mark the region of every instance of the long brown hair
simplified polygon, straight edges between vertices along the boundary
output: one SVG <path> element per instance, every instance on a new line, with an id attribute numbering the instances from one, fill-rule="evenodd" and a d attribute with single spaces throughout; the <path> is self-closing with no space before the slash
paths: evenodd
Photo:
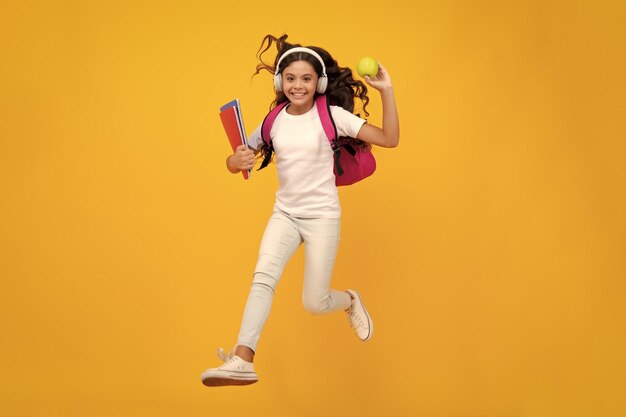
<path id="1" fill-rule="evenodd" d="M 361 81 L 354 79 L 351 68 L 345 67 L 340 67 L 335 59 L 325 49 L 315 46 L 306 46 L 320 55 L 325 65 L 328 82 L 325 94 L 330 105 L 340 106 L 353 114 L 355 107 L 355 99 L 359 99 L 362 103 L 362 107 L 365 117 L 370 116 L 366 108 L 369 102 L 368 92 L 366 84 Z M 303 45 L 297 44 L 292 44 L 286 41 L 288 35 L 284 34 L 278 38 L 268 34 L 264 38 L 256 55 L 260 62 L 256 67 L 256 72 L 252 75 L 254 76 L 265 70 L 274 76 L 279 58 L 289 49 Z M 281 68 L 285 68 L 293 62 L 301 60 L 305 60 L 313 65 L 318 75 L 322 75 L 322 66 L 314 56 L 304 53 L 295 53 L 287 56 L 281 61 Z M 288 100 L 282 91 L 277 91 L 275 99 L 270 105 L 270 110 L 279 104 Z M 276 56 L 272 64 L 265 61 L 263 55 L 275 45 L 277 52 Z M 355 144 L 359 146 L 370 146 L 366 142 L 353 138 L 348 138 Z M 261 149 L 262 156 L 267 152 L 267 146 L 263 145 Z"/>

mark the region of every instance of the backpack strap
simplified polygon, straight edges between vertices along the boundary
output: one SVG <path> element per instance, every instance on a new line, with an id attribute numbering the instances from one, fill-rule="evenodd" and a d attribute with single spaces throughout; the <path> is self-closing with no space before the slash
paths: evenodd
<path id="1" fill-rule="evenodd" d="M 340 147 L 337 138 L 337 131 L 336 126 L 330 112 L 330 106 L 328 103 L 326 95 L 319 95 L 315 101 L 324 132 L 325 132 L 331 147 L 334 153 L 334 158 L 335 168 L 338 175 L 343 175 L 343 170 L 340 163 Z"/>
<path id="2" fill-rule="evenodd" d="M 267 151 L 261 165 L 258 170 L 265 168 L 270 162 L 273 151 L 273 146 L 270 134 L 273 125 L 275 120 L 280 112 L 290 101 L 285 101 L 285 102 L 278 104 L 275 108 L 271 110 L 265 118 L 262 124 L 261 129 L 261 136 L 263 140 L 268 147 Z"/>

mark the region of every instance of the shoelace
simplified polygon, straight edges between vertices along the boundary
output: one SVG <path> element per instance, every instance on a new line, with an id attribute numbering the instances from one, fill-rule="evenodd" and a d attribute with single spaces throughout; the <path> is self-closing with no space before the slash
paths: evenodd
<path id="1" fill-rule="evenodd" d="M 352 309 L 350 309 L 348 313 L 349 317 L 348 318 L 351 326 L 355 328 L 364 326 L 364 322 L 363 318 L 359 315 Z"/>
<path id="2" fill-rule="evenodd" d="M 235 355 L 235 353 L 234 355 L 235 349 L 233 347 L 232 351 L 227 354 L 222 347 L 217 350 L 217 355 L 219 359 L 223 361 L 224 363 L 225 364 L 233 360 Z"/>

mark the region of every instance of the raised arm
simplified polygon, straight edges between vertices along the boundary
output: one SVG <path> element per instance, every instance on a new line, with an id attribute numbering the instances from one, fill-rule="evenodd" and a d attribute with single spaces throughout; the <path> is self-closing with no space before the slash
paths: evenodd
<path id="1" fill-rule="evenodd" d="M 383 111 L 383 123 L 381 128 L 368 124 L 363 124 L 357 135 L 357 139 L 376 145 L 390 148 L 398 146 L 399 140 L 399 121 L 394 92 L 390 77 L 385 68 L 379 62 L 379 71 L 374 77 L 365 76 L 365 79 L 368 84 L 379 91 L 381 95 Z"/>

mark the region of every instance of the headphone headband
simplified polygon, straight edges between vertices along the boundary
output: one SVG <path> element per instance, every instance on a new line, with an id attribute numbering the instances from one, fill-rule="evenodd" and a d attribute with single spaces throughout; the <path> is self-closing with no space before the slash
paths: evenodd
<path id="1" fill-rule="evenodd" d="M 326 77 L 326 68 L 322 58 L 318 53 L 313 50 L 309 48 L 303 47 L 295 47 L 288 50 L 280 57 L 278 62 L 276 66 L 275 74 L 280 74 L 280 64 L 284 58 L 288 55 L 292 53 L 300 52 L 304 52 L 312 55 L 317 58 L 320 63 L 322 67 L 322 73 L 321 77 Z"/>

